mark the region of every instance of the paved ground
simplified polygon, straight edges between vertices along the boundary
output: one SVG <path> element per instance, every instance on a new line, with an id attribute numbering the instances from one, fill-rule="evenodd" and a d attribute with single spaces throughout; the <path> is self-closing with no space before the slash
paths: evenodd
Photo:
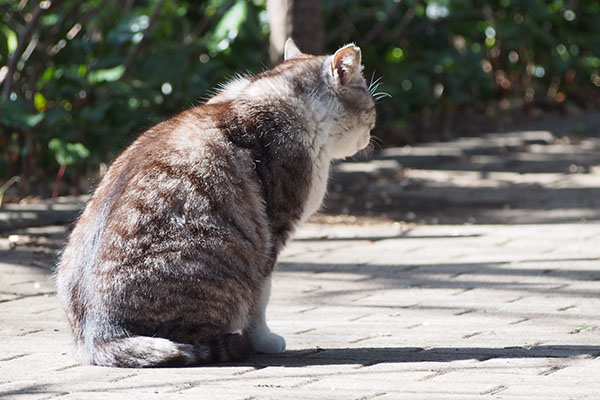
<path id="1" fill-rule="evenodd" d="M 351 163 L 339 165 L 328 210 L 303 228 L 282 256 L 268 313 L 274 330 L 286 337 L 289 351 L 280 356 L 256 356 L 244 364 L 176 369 L 126 370 L 76 365 L 70 356 L 67 324 L 57 304 L 50 271 L 66 234 L 65 226 L 50 226 L 79 208 L 75 202 L 12 206 L 0 213 L 0 399 L 158 398 L 295 399 L 463 399 L 483 397 L 509 399 L 600 399 L 600 172 L 600 141 L 591 137 L 569 142 L 538 131 L 386 151 L 370 163 Z"/>

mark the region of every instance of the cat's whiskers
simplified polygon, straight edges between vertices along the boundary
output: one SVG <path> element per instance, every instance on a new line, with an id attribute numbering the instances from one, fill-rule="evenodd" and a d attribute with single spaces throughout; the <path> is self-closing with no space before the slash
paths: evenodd
<path id="1" fill-rule="evenodd" d="M 381 85 L 379 84 L 375 84 L 377 85 L 373 85 L 373 87 L 369 89 L 369 92 L 372 97 L 376 92 L 378 88 Z"/>
<path id="2" fill-rule="evenodd" d="M 377 81 L 375 81 L 375 71 L 376 73 L 375 69 L 373 72 L 370 80 L 368 86 L 369 89 L 378 81 L 381 79 L 381 77 L 377 79 Z"/>
<path id="3" fill-rule="evenodd" d="M 373 78 L 368 86 L 368 90 L 372 97 L 375 94 L 378 88 L 381 84 L 381 79 L 383 78 L 382 76 L 374 80 L 374 82 Z"/>
<path id="4" fill-rule="evenodd" d="M 356 161 L 357 159 L 358 161 L 365 160 L 369 160 L 371 157 L 373 153 L 373 148 L 370 143 L 366 146 L 366 147 L 357 152 L 351 159 Z"/>
<path id="5" fill-rule="evenodd" d="M 386 97 L 392 98 L 390 97 L 392 97 L 390 93 L 382 91 L 378 91 L 379 88 L 382 83 L 381 81 L 382 77 L 379 77 L 379 78 L 372 80 L 368 87 L 368 90 L 370 94 L 376 102 Z"/>
<path id="6" fill-rule="evenodd" d="M 382 99 L 387 97 L 389 98 L 393 97 L 387 92 L 377 92 L 373 94 L 373 97 L 375 100 L 377 102 Z"/>
<path id="7" fill-rule="evenodd" d="M 376 150 L 381 150 L 382 148 L 383 140 L 377 136 L 371 135 L 369 144 L 368 146 L 372 147 L 373 152 Z"/>

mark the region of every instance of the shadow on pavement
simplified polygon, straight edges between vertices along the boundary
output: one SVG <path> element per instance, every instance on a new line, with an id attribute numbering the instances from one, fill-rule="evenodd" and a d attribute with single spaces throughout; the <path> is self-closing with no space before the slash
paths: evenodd
<path id="1" fill-rule="evenodd" d="M 481 237 L 483 234 L 465 234 L 457 235 L 453 234 L 445 235 L 414 235 L 407 231 L 399 235 L 365 236 L 358 236 L 336 237 L 316 237 L 294 238 L 293 241 L 298 242 L 312 242 L 335 241 L 369 241 L 374 242 L 383 240 L 400 239 L 443 239 L 466 238 L 472 238 Z"/>
<path id="2" fill-rule="evenodd" d="M 577 281 L 596 282 L 600 281 L 600 268 L 580 270 L 572 269 L 557 269 L 522 267 L 511 267 L 509 260 L 491 263 L 450 263 L 421 265 L 417 264 L 399 264 L 395 265 L 373 264 L 326 264 L 281 262 L 278 268 L 281 272 L 298 272 L 356 274 L 362 280 L 366 277 L 376 280 L 381 289 L 392 288 L 415 288 L 468 290 L 483 288 L 505 291 L 519 291 L 554 295 L 558 293 L 565 296 L 600 297 L 600 289 L 593 290 L 571 289 L 567 284 Z M 519 261 L 519 263 L 570 262 L 595 262 L 600 260 L 596 258 L 581 257 L 560 259 L 554 258 L 546 260 L 537 258 Z M 369 289 L 344 290 L 344 292 L 320 290 L 313 295 L 325 298 L 344 294 L 376 290 L 370 287 Z"/>
<path id="3" fill-rule="evenodd" d="M 387 149 L 365 162 L 343 163 L 337 166 L 331 180 L 331 188 L 323 213 L 330 215 L 342 214 L 426 223 L 487 223 L 500 224 L 561 223 L 600 220 L 600 137 L 563 138 L 555 136 L 547 130 L 486 135 L 478 138 L 463 138 L 443 143 L 430 143 L 412 147 Z"/>
<path id="4" fill-rule="evenodd" d="M 54 267 L 59 254 L 66 240 L 66 228 L 58 226 L 52 226 L 54 227 L 14 229 L 0 248 L 0 262 L 28 267 L 36 268 L 50 272 Z"/>
<path id="5" fill-rule="evenodd" d="M 423 349 L 424 348 L 386 347 L 336 348 L 297 350 L 289 351 L 277 356 L 257 355 L 253 356 L 251 360 L 262 366 L 300 367 L 314 365 L 333 365 L 352 364 L 371 365 L 383 363 L 434 362 L 448 362 L 473 359 L 481 361 L 494 359 L 535 358 L 560 358 L 587 357 L 594 358 L 600 356 L 600 346 L 549 345 L 547 346 L 492 348 L 468 347 L 462 348 L 458 347 Z"/>

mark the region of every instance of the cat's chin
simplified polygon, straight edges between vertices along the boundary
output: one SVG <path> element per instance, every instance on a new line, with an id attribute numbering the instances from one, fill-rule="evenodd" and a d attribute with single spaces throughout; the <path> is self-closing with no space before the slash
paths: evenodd
<path id="1" fill-rule="evenodd" d="M 370 142 L 370 133 L 368 132 L 367 131 L 366 135 L 361 136 L 361 137 L 358 141 L 358 147 L 357 152 L 366 149 Z"/>
<path id="2" fill-rule="evenodd" d="M 344 159 L 355 155 L 362 150 L 366 149 L 370 142 L 370 132 L 368 131 L 364 134 L 360 135 L 356 142 L 350 141 L 334 150 L 333 155 L 334 159 Z"/>

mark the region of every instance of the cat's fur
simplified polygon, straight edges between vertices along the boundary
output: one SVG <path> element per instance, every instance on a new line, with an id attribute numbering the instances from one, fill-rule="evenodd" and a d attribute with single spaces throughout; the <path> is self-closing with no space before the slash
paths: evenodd
<path id="1" fill-rule="evenodd" d="M 353 45 L 344 46 L 332 56 L 304 55 L 288 40 L 284 63 L 257 75 L 236 79 L 205 104 L 197 106 L 149 129 L 114 161 L 81 215 L 58 264 L 57 289 L 70 323 L 80 361 L 104 366 L 135 367 L 198 364 L 215 361 L 234 361 L 246 358 L 253 349 L 267 354 L 285 350 L 285 340 L 269 330 L 264 317 L 276 258 L 295 227 L 318 209 L 325 194 L 330 161 L 352 155 L 367 145 L 375 120 L 375 107 L 361 73 L 361 50 Z"/>

